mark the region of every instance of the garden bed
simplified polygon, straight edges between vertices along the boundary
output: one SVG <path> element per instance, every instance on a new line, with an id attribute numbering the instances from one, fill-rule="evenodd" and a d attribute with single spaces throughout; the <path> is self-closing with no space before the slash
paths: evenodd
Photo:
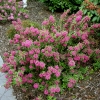
<path id="1" fill-rule="evenodd" d="M 100 95 L 99 97 L 100 91 L 100 72 L 98 72 L 100 71 L 96 72 L 89 76 L 91 77 L 86 79 L 88 80 L 80 81 L 76 86 L 76 87 L 69 91 L 67 90 L 63 93 L 65 94 L 58 94 L 56 95 L 57 99 L 58 100 L 100 100 Z M 44 19 L 49 17 L 53 13 L 49 12 L 45 6 L 39 2 L 34 0 L 31 1 L 33 2 L 29 2 L 28 5 L 27 9 L 29 10 L 29 19 L 33 21 L 35 21 L 41 24 L 41 23 Z M 9 44 L 9 40 L 6 35 L 6 31 L 9 27 L 10 24 L 6 23 L 8 24 L 2 25 L 1 23 L 0 28 L 0 55 L 3 56 L 3 54 L 5 51 L 9 51 L 13 48 L 14 50 L 14 47 L 13 46 Z M 35 92 L 33 88 L 33 91 L 31 88 L 25 93 L 20 90 L 21 89 L 17 87 L 13 87 L 14 89 L 14 95 L 16 95 L 17 99 L 18 100 L 33 100 L 33 99 L 37 94 L 37 97 L 40 93 Z M 60 18 L 58 17 L 62 14 L 60 13 L 54 13 L 55 17 L 56 15 L 56 18 Z M 91 72 L 92 74 L 92 69 Z"/>

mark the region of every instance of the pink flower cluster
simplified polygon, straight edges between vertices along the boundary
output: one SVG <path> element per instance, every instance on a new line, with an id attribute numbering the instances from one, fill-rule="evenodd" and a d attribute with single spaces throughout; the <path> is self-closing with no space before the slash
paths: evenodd
<path id="1" fill-rule="evenodd" d="M 33 43 L 32 40 L 27 40 L 24 42 L 22 42 L 22 46 L 25 47 L 29 48 L 29 46 L 30 48 Z"/>
<path id="2" fill-rule="evenodd" d="M 51 87 L 50 89 L 50 93 L 59 93 L 60 91 L 60 87 L 56 86 L 57 87 Z"/>
<path id="3" fill-rule="evenodd" d="M 46 80 L 50 80 L 53 73 L 57 78 L 60 77 L 61 73 L 61 70 L 60 70 L 58 65 L 57 65 L 53 68 L 52 66 L 48 67 L 48 68 L 47 72 L 40 73 L 39 75 L 41 78 L 45 78 Z"/>
<path id="4" fill-rule="evenodd" d="M 75 86 L 76 80 L 74 79 L 70 79 L 67 86 L 70 88 L 73 88 Z"/>
<path id="5" fill-rule="evenodd" d="M 42 23 L 42 25 L 43 25 L 45 26 L 50 24 L 53 23 L 51 24 L 55 23 L 55 18 L 51 15 L 48 20 L 44 20 Z"/>
<path id="6" fill-rule="evenodd" d="M 58 52 L 54 52 L 52 49 L 52 46 L 46 46 L 45 48 L 40 51 L 45 55 L 45 56 L 51 58 L 49 57 L 53 57 L 56 62 L 58 62 L 60 58 L 59 57 L 59 53 Z"/>
<path id="7" fill-rule="evenodd" d="M 11 20 L 16 20 L 16 16 L 17 18 L 21 18 L 23 15 L 24 18 L 28 18 L 27 12 L 24 8 L 24 11 L 20 10 L 22 9 L 22 5 L 23 5 L 22 1 L 18 2 L 15 1 L 17 0 L 1 0 L 0 3 L 0 21 L 6 20 L 7 21 L 8 20 L 13 21 Z M 25 12 L 26 12 L 26 13 L 25 14 Z"/>

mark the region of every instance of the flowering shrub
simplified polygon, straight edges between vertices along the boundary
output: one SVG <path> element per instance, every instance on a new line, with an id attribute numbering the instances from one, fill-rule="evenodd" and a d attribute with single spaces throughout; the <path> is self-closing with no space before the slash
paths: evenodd
<path id="1" fill-rule="evenodd" d="M 22 1 L 18 2 L 15 1 L 17 0 L 0 0 L 0 22 L 9 21 L 16 20 L 18 18 L 25 17 L 23 18 L 28 18 L 27 11 L 28 13 L 28 11 L 24 9 L 22 5 L 23 5 Z"/>
<path id="2" fill-rule="evenodd" d="M 41 27 L 37 22 L 33 22 L 33 21 L 26 19 L 28 20 L 23 20 L 21 23 L 21 24 L 24 28 L 31 27 L 32 26 L 36 28 L 41 29 Z M 17 31 L 14 26 L 15 25 L 10 25 L 10 26 L 6 33 L 7 33 L 8 38 L 12 39 L 13 38 L 16 33 L 17 35 Z"/>
<path id="3" fill-rule="evenodd" d="M 75 14 L 70 15 L 68 18 L 67 13 L 70 11 L 68 10 L 62 14 L 59 20 L 60 21 L 56 21 L 54 17 L 50 15 L 49 19 L 43 21 L 42 25 L 42 29 L 34 28 L 33 26 L 24 28 L 22 25 L 22 21 L 18 18 L 17 21 L 13 21 L 12 23 L 14 27 L 17 32 L 14 36 L 12 40 L 10 40 L 10 43 L 16 45 L 17 47 L 16 51 L 12 51 L 9 53 L 5 52 L 4 54 L 5 62 L 2 67 L 2 72 L 3 72 L 7 73 L 6 77 L 7 79 L 7 83 L 6 81 L 5 87 L 8 88 L 11 86 L 17 86 L 21 87 L 21 89 L 25 91 L 31 86 L 36 90 L 41 91 L 45 94 L 44 95 L 50 96 L 54 96 L 55 93 L 58 93 L 63 91 L 64 89 L 69 88 L 73 88 L 78 80 L 82 78 L 84 73 L 86 73 L 88 69 L 89 63 L 89 62 L 93 57 L 92 57 L 95 52 L 96 52 L 97 56 L 95 56 L 95 58 L 99 58 L 100 56 L 100 50 L 98 49 L 93 48 L 94 42 L 92 41 L 91 43 L 91 38 L 94 33 L 94 30 L 96 30 L 100 28 L 100 24 L 96 24 L 89 26 L 88 23 L 90 19 L 88 16 L 83 16 L 83 15 L 82 11 L 79 11 Z"/>

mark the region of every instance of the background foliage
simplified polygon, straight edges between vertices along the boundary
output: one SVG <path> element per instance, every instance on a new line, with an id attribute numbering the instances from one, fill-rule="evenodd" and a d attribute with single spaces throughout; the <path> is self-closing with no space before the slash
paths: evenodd
<path id="1" fill-rule="evenodd" d="M 83 0 L 39 0 L 44 3 L 48 6 L 50 11 L 54 12 L 55 11 L 63 11 L 67 9 L 70 9 L 73 13 L 73 11 L 77 11 L 78 10 L 78 6 L 82 3 Z"/>
<path id="2" fill-rule="evenodd" d="M 83 12 L 84 14 L 90 16 L 91 18 L 91 22 L 94 23 L 94 22 L 99 23 L 100 21 L 100 0 L 84 0 L 84 1 L 81 6 L 80 8 Z"/>

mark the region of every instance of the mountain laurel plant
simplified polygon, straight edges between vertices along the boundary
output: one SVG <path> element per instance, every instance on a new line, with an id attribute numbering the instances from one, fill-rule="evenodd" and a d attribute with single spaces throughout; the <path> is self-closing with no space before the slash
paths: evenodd
<path id="1" fill-rule="evenodd" d="M 83 16 L 83 15 L 82 11 L 79 11 L 75 14 L 68 16 L 67 15 L 69 11 L 68 9 L 67 11 L 62 14 L 58 21 L 56 21 L 55 17 L 51 15 L 50 17 L 42 22 L 42 29 L 40 29 L 33 27 L 34 26 L 24 28 L 22 25 L 22 21 L 18 18 L 17 21 L 12 21 L 12 23 L 14 27 L 17 32 L 14 36 L 12 40 L 10 40 L 10 43 L 16 45 L 16 50 L 12 50 L 11 52 L 5 52 L 4 55 L 4 60 L 5 62 L 2 67 L 2 72 L 7 73 L 6 75 L 7 81 L 5 85 L 5 88 L 9 88 L 11 86 L 16 86 L 20 87 L 23 91 L 26 91 L 29 87 L 33 87 L 33 89 L 39 91 L 43 92 L 46 97 L 47 95 L 47 98 L 52 98 L 49 96 L 54 96 L 55 93 L 59 93 L 64 91 L 65 89 L 69 89 L 73 88 L 79 79 L 83 79 L 83 74 L 87 73 L 90 63 L 89 64 L 90 61 L 93 57 L 93 53 L 96 52 L 97 56 L 95 54 L 95 58 L 100 58 L 100 50 L 94 50 L 96 49 L 91 46 L 94 45 L 94 41 L 90 41 L 90 37 L 94 34 L 94 30 L 98 30 L 100 28 L 100 24 L 94 24 L 90 26 L 89 27 L 88 23 L 91 19 L 87 16 Z M 44 100 L 44 98 L 40 99 Z"/>
<path id="2" fill-rule="evenodd" d="M 27 16 L 28 11 L 23 8 L 23 4 L 22 1 L 18 2 L 15 1 L 17 0 L 0 0 L 0 22 L 3 22 L 15 20 L 18 18 L 25 17 L 23 18 L 28 18 L 28 14 Z"/>

